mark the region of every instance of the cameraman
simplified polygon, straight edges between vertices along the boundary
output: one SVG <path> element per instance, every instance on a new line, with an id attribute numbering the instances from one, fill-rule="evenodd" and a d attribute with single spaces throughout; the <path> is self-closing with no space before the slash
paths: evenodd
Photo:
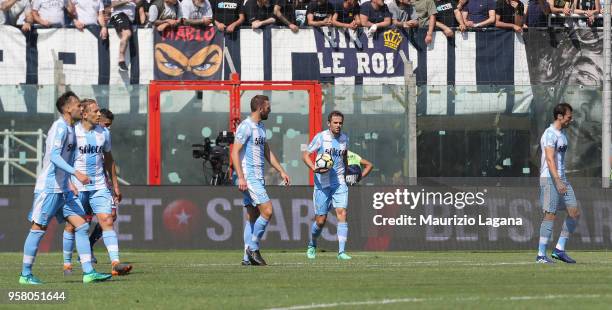
<path id="1" fill-rule="evenodd" d="M 359 155 L 348 150 L 347 157 L 348 167 L 346 177 L 346 181 L 347 185 L 353 186 L 360 182 L 360 180 L 367 176 L 373 168 L 373 164 Z M 364 167 L 362 170 L 362 166 Z"/>
<path id="2" fill-rule="evenodd" d="M 205 137 L 204 144 L 193 144 L 193 158 L 197 159 L 199 158 L 203 159 L 203 168 L 205 172 L 207 170 L 206 163 L 209 162 L 212 170 L 212 177 L 209 184 L 214 186 L 231 184 L 228 168 L 230 163 L 229 153 L 230 149 L 229 146 L 234 143 L 234 136 L 233 132 L 225 131 L 221 131 L 215 141 L 215 145 L 213 147 L 211 140 Z"/>

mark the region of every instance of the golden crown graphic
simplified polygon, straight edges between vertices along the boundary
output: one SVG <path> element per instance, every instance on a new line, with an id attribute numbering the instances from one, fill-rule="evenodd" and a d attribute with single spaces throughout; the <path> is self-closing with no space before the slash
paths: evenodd
<path id="1" fill-rule="evenodd" d="M 395 50 L 398 48 L 403 39 L 402 35 L 395 29 L 392 29 L 387 31 L 383 33 L 384 42 L 384 46 L 387 47 L 391 48 Z"/>

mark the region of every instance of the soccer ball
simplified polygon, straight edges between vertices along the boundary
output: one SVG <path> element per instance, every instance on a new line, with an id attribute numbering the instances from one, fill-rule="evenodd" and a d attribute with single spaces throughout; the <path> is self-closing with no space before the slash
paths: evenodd
<path id="1" fill-rule="evenodd" d="M 330 169 L 333 165 L 333 160 L 330 155 L 326 153 L 322 153 L 317 155 L 315 161 L 315 165 L 317 169 Z"/>

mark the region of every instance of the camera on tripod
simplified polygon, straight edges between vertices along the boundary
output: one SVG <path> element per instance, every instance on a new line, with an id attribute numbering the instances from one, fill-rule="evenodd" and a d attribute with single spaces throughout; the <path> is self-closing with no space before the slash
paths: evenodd
<path id="1" fill-rule="evenodd" d="M 212 169 L 212 177 L 210 180 L 210 185 L 228 185 L 232 183 L 229 174 L 229 166 L 230 160 L 229 151 L 229 147 L 234 141 L 234 136 L 233 132 L 227 131 L 221 131 L 215 140 L 214 147 L 209 137 L 205 138 L 204 144 L 193 144 L 192 147 L 194 148 L 192 154 L 193 158 L 197 159 L 199 158 L 203 159 L 203 169 L 206 176 L 207 167 L 206 163 L 209 162 Z"/>

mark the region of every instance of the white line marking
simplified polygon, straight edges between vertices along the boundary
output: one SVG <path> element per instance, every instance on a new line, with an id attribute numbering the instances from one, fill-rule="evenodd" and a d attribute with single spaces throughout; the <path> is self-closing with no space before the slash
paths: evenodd
<path id="1" fill-rule="evenodd" d="M 607 298 L 612 297 L 612 295 L 596 295 L 558 295 L 524 296 L 514 296 L 498 298 L 483 298 L 475 296 L 473 297 L 463 297 L 447 299 L 443 298 L 411 298 L 389 299 L 362 301 L 329 303 L 321 304 L 299 305 L 292 306 L 266 309 L 269 310 L 294 310 L 315 309 L 326 308 L 371 305 L 380 305 L 402 303 L 433 302 L 431 301 L 460 302 L 484 300 L 489 301 L 513 301 L 536 300 L 562 299 L 581 298 L 585 298 L 592 299 L 605 297 Z"/>

